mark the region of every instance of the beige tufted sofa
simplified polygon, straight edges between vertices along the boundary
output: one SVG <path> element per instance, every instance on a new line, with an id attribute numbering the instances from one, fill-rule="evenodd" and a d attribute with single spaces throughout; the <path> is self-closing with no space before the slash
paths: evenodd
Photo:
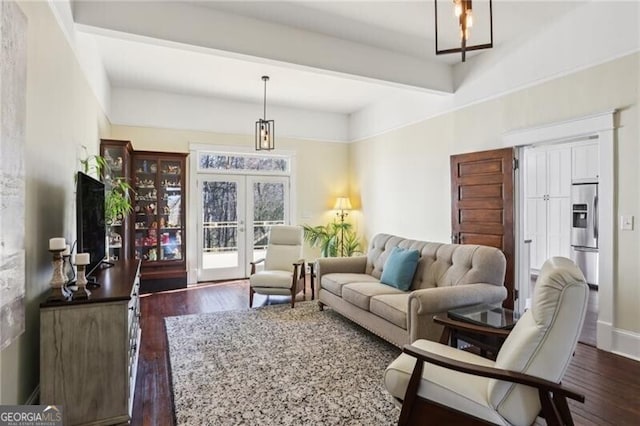
<path id="1" fill-rule="evenodd" d="M 346 258 L 320 258 L 317 262 L 317 278 L 319 285 L 318 299 L 321 310 L 326 305 L 358 324 L 399 347 L 419 339 L 439 340 L 442 328 L 432 322 L 433 316 L 455 308 L 481 303 L 498 304 L 506 298 L 507 293 L 504 283 L 506 261 L 502 252 L 495 248 L 485 246 L 448 244 L 411 240 L 387 234 L 378 234 L 372 239 L 366 256 Z M 417 249 L 420 253 L 420 259 L 409 291 L 403 291 L 379 282 L 384 265 L 392 249 L 397 246 L 408 249 Z"/>

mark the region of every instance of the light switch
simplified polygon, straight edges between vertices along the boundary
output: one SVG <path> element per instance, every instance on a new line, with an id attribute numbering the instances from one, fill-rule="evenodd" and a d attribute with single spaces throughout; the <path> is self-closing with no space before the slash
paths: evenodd
<path id="1" fill-rule="evenodd" d="M 621 215 L 620 218 L 620 229 L 623 230 L 633 230 L 634 222 L 634 216 L 632 215 Z"/>

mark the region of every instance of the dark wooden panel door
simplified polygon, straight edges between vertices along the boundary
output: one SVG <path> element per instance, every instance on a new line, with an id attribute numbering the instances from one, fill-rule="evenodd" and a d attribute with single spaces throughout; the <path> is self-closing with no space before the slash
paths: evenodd
<path id="1" fill-rule="evenodd" d="M 503 305 L 513 310 L 514 302 L 514 261 L 515 257 L 514 228 L 513 160 L 514 156 L 513 147 L 495 150 L 455 155 L 451 156 L 452 220 L 452 242 L 462 244 L 479 244 L 499 248 L 504 252 L 507 262 L 505 285 L 509 294 Z"/>

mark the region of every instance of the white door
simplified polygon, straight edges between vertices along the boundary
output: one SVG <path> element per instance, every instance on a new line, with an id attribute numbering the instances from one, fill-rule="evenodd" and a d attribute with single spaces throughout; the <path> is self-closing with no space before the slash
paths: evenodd
<path id="1" fill-rule="evenodd" d="M 547 154 L 548 189 L 547 202 L 547 249 L 546 258 L 557 256 L 570 257 L 570 236 L 571 226 L 570 203 L 571 177 L 571 148 L 565 145 L 561 145 L 559 149 L 550 149 Z"/>
<path id="2" fill-rule="evenodd" d="M 281 176 L 231 175 L 213 175 L 207 174 L 198 179 L 200 199 L 199 230 L 198 282 L 244 278 L 250 274 L 250 262 L 265 257 L 269 228 L 274 225 L 289 223 L 290 198 L 289 178 Z"/>
<path id="3" fill-rule="evenodd" d="M 530 253 L 530 267 L 538 270 L 546 259 L 547 243 L 547 216 L 546 209 L 547 187 L 547 158 L 545 148 L 533 148 L 528 150 L 525 161 L 526 173 L 525 177 L 526 189 L 526 209 L 525 213 L 526 223 L 525 239 L 531 240 Z"/>
<path id="4" fill-rule="evenodd" d="M 245 218 L 246 214 L 245 176 L 228 176 L 206 175 L 198 179 L 199 204 L 198 243 L 199 250 L 198 257 L 198 281 L 205 281 L 229 279 L 243 276 L 245 270 L 246 256 Z"/>
<path id="5" fill-rule="evenodd" d="M 247 215 L 246 219 L 247 229 L 247 248 L 248 258 L 255 261 L 265 256 L 270 226 L 289 223 L 290 200 L 289 193 L 289 178 L 277 176 L 247 176 Z M 244 277 L 250 274 L 248 262 Z"/>
<path id="6" fill-rule="evenodd" d="M 569 199 L 571 184 L 571 148 L 567 145 L 533 147 L 526 153 L 526 210 L 525 214 L 526 226 L 526 239 L 531 239 L 530 254 L 530 267 L 538 271 L 544 262 L 552 256 L 562 256 L 569 257 L 570 217 L 569 211 L 570 205 Z"/>
<path id="7" fill-rule="evenodd" d="M 546 258 L 550 258 L 556 256 L 570 257 L 570 201 L 570 197 L 550 197 L 547 203 L 547 249 Z"/>

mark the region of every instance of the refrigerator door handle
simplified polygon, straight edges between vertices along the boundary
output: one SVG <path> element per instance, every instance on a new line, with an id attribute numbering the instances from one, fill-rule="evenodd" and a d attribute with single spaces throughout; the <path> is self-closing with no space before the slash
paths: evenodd
<path id="1" fill-rule="evenodd" d="M 598 207 L 598 197 L 597 195 L 594 196 L 594 200 L 593 225 L 594 239 L 598 240 L 599 228 L 598 224 L 599 220 Z"/>

